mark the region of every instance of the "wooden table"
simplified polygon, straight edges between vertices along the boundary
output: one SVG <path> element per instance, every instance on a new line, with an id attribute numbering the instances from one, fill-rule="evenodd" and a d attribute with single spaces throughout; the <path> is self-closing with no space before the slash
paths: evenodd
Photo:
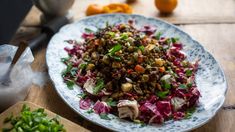
<path id="1" fill-rule="evenodd" d="M 228 91 L 226 96 L 226 100 L 222 108 L 210 122 L 193 131 L 198 132 L 218 132 L 225 131 L 223 132 L 235 131 L 235 58 L 235 1 L 233 0 L 179 0 L 179 5 L 172 15 L 165 16 L 160 14 L 159 13 L 154 6 L 153 0 L 137 0 L 136 2 L 130 4 L 134 9 L 134 13 L 152 17 L 155 17 L 163 19 L 178 26 L 197 40 L 217 59 L 225 72 L 228 83 Z M 48 109 L 92 131 L 105 131 L 106 129 L 97 126 L 92 123 L 85 120 L 69 108 L 56 93 L 50 80 L 41 88 L 35 85 L 32 85 L 31 89 L 26 99 L 27 100 L 47 108 Z M 39 17 L 41 13 L 34 6 L 15 36 L 12 42 L 15 43 L 19 40 L 26 39 L 28 40 L 37 34 L 39 31 L 36 27 L 40 22 Z M 112 2 L 126 2 L 123 0 L 77 0 L 72 8 L 72 11 L 76 21 L 85 16 L 84 12 L 88 4 L 93 3 L 106 4 Z M 47 72 L 47 68 L 45 62 L 45 53 L 46 49 L 43 49 L 35 54 L 35 60 L 32 65 L 34 71 Z"/>

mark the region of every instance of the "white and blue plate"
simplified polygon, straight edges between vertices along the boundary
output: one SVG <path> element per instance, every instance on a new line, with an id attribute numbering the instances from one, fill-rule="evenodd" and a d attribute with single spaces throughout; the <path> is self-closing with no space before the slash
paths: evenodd
<path id="1" fill-rule="evenodd" d="M 107 14 L 105 15 L 100 15 L 88 17 L 85 18 L 63 27 L 61 29 L 58 33 L 53 36 L 49 43 L 46 54 L 46 60 L 48 67 L 49 74 L 51 79 L 54 84 L 56 90 L 62 99 L 75 111 L 80 115 L 88 120 L 111 130 L 124 132 L 127 131 L 156 131 L 154 132 L 161 131 L 173 132 L 188 131 L 198 127 L 204 124 L 210 120 L 216 113 L 220 109 L 224 102 L 227 89 L 227 84 L 225 76 L 221 68 L 218 63 L 212 55 L 204 49 L 204 47 L 198 42 L 193 39 L 186 33 L 180 29 L 175 26 L 158 19 L 152 18 L 148 18 L 143 16 L 137 15 L 111 14 Z M 184 52 L 186 53 L 188 61 L 193 61 L 200 58 L 199 68 L 196 77 L 196 82 L 199 90 L 201 94 L 199 101 L 199 106 L 196 111 L 192 116 L 192 118 L 183 120 L 177 121 L 170 120 L 161 125 L 148 125 L 143 127 L 139 124 L 134 123 L 123 119 L 119 119 L 118 117 L 111 114 L 107 115 L 113 120 L 107 120 L 101 119 L 98 115 L 94 113 L 88 114 L 86 110 L 79 109 L 79 100 L 81 99 L 76 96 L 81 92 L 80 87 L 76 86 L 73 90 L 69 90 L 61 77 L 61 72 L 67 67 L 61 62 L 61 58 L 69 56 L 64 49 L 64 47 L 72 47 L 64 40 L 71 40 L 84 41 L 81 37 L 82 33 L 84 33 L 86 27 L 93 30 L 97 30 L 97 28 L 105 27 L 107 22 L 111 24 L 127 23 L 129 20 L 134 20 L 137 28 L 139 28 L 145 25 L 149 25 L 157 27 L 157 30 L 163 32 L 163 36 L 172 37 L 179 37 L 184 46 Z"/>

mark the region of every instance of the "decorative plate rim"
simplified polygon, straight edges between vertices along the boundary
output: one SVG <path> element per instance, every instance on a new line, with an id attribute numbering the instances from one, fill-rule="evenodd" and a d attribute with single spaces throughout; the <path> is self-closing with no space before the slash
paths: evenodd
<path id="1" fill-rule="evenodd" d="M 98 17 L 113 16 L 119 16 L 117 15 L 126 16 L 132 16 L 141 17 L 145 19 L 150 20 L 159 21 L 168 25 L 174 28 L 178 31 L 182 33 L 190 39 L 191 39 L 192 42 L 198 44 L 196 45 L 201 47 L 199 48 L 203 48 L 201 49 L 212 57 L 212 58 L 217 64 L 222 73 L 223 78 L 224 76 L 225 86 L 225 90 L 223 94 L 223 99 L 222 97 L 220 103 L 218 106 L 215 110 L 214 114 L 213 112 L 210 118 L 208 118 L 200 123 L 188 128 L 181 130 L 179 131 L 189 131 L 200 127 L 210 121 L 216 114 L 221 108 L 225 101 L 226 94 L 228 89 L 227 79 L 223 69 L 221 66 L 211 53 L 206 50 L 201 44 L 187 33 L 178 27 L 170 23 L 158 18 L 149 17 L 141 15 L 135 14 L 128 15 L 126 14 L 120 13 L 116 13 L 114 14 L 103 14 L 85 17 L 75 21 L 72 23 L 65 25 L 55 34 L 53 36 L 50 40 L 48 44 L 48 48 L 51 43 L 51 40 L 57 35 L 64 29 L 80 21 L 84 21 L 84 20 Z M 102 124 L 92 120 L 86 117 L 81 113 L 76 110 L 72 105 L 67 102 L 64 96 L 59 92 L 58 88 L 55 84 L 55 80 L 52 79 L 52 77 L 53 73 L 52 73 L 51 69 L 48 64 L 50 63 L 48 59 L 48 54 L 49 50 L 47 47 L 46 52 L 46 63 L 48 70 L 49 77 L 52 82 L 57 93 L 68 106 L 75 112 L 85 119 L 95 124 L 105 128 L 113 131 L 117 131 L 117 130 L 110 128 Z"/>

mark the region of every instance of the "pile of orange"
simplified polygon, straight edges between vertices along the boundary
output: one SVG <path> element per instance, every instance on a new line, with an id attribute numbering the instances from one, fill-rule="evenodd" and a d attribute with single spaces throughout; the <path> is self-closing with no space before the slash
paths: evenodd
<path id="1" fill-rule="evenodd" d="M 89 5 L 86 11 L 86 15 L 92 15 L 104 13 L 125 13 L 130 14 L 132 13 L 132 9 L 128 4 L 122 3 L 114 3 L 104 6 L 102 6 L 97 4 L 93 4 Z"/>

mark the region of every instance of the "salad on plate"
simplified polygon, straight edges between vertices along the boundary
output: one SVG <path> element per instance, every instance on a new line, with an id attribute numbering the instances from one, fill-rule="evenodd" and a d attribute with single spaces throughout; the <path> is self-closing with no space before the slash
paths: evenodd
<path id="1" fill-rule="evenodd" d="M 115 25 L 106 25 L 106 27 L 93 31 L 87 28 L 83 34 L 84 42 L 78 42 L 74 40 L 67 40 L 66 42 L 74 46 L 72 48 L 64 47 L 68 54 L 68 58 L 61 58 L 62 62 L 68 67 L 62 73 L 63 80 L 71 90 L 75 84 L 80 86 L 84 93 L 79 96 L 82 98 L 79 103 L 80 108 L 89 112 L 94 112 L 98 114 L 104 119 L 110 119 L 107 115 L 110 113 L 116 115 L 120 118 L 124 118 L 138 123 L 155 124 L 161 124 L 168 120 L 179 120 L 189 118 L 197 106 L 200 95 L 195 82 L 195 76 L 198 66 L 198 59 L 194 62 L 190 62 L 186 59 L 186 55 L 182 52 L 183 46 L 179 38 L 169 37 L 162 36 L 161 32 L 157 32 L 156 28 L 151 26 L 147 25 L 139 29 L 135 27 L 134 23 L 131 19 L 127 24 L 123 23 Z"/>

